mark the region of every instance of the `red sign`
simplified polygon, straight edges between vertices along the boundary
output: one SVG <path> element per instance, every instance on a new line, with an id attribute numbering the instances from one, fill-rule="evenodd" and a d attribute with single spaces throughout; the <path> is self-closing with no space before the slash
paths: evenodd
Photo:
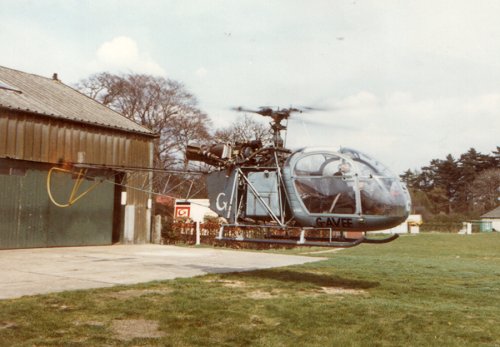
<path id="1" fill-rule="evenodd" d="M 176 206 L 175 209 L 175 218 L 189 218 L 190 216 L 190 206 Z"/>

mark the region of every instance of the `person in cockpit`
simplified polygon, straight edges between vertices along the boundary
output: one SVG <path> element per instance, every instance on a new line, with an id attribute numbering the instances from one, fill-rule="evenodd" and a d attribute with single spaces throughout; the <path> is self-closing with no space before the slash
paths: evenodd
<path id="1" fill-rule="evenodd" d="M 324 212 L 333 213 L 355 213 L 355 195 L 353 187 L 354 183 L 351 176 L 351 164 L 343 159 L 338 168 L 338 171 L 334 173 L 331 182 L 331 191 L 333 198 L 328 211 Z"/>
<path id="2" fill-rule="evenodd" d="M 341 160 L 343 161 L 339 164 L 338 171 L 334 173 L 334 176 L 347 176 L 351 171 L 351 164 L 344 160 Z"/>

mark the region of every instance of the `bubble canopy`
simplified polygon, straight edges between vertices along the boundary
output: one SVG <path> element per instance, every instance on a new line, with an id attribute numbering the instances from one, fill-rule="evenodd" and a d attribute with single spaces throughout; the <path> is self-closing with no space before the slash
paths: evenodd
<path id="1" fill-rule="evenodd" d="M 305 148 L 295 152 L 288 158 L 284 171 L 285 175 L 291 177 L 291 186 L 296 198 L 292 206 L 296 213 L 300 207 L 310 216 L 327 214 L 335 215 L 378 216 L 392 217 L 405 220 L 410 210 L 410 199 L 407 189 L 393 173 L 384 165 L 365 153 L 349 148 Z"/>

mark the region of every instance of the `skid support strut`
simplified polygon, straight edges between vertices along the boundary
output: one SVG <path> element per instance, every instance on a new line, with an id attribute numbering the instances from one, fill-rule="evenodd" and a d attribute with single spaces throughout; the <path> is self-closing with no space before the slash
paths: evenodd
<path id="1" fill-rule="evenodd" d="M 303 228 L 285 227 L 273 225 L 251 225 L 229 224 L 223 224 L 220 228 L 217 240 L 223 241 L 274 244 L 281 245 L 307 246 L 341 248 L 346 248 L 356 246 L 362 243 L 382 243 L 389 242 L 397 238 L 397 234 L 385 239 L 368 239 L 364 237 L 357 239 L 349 239 L 344 237 L 343 232 L 338 231 L 334 231 L 330 228 Z"/>

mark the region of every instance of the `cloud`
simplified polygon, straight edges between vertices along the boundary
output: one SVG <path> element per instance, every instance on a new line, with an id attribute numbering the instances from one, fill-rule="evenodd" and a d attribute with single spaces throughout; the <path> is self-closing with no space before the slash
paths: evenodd
<path id="1" fill-rule="evenodd" d="M 199 78 L 205 78 L 207 76 L 208 72 L 207 68 L 201 67 L 199 68 L 195 71 L 195 75 Z"/>
<path id="2" fill-rule="evenodd" d="M 103 43 L 98 49 L 96 53 L 98 60 L 106 64 L 121 66 L 127 66 L 133 64 L 139 60 L 139 54 L 137 45 L 135 41 L 127 37 L 122 36 L 114 38 L 110 41 Z"/>
<path id="3" fill-rule="evenodd" d="M 89 69 L 93 71 L 128 72 L 143 73 L 155 75 L 164 75 L 166 74 L 165 70 L 148 55 L 148 53 L 140 52 L 137 43 L 131 38 L 124 36 L 119 36 L 101 44 L 97 50 L 95 55 L 95 59 L 90 62 Z"/>

